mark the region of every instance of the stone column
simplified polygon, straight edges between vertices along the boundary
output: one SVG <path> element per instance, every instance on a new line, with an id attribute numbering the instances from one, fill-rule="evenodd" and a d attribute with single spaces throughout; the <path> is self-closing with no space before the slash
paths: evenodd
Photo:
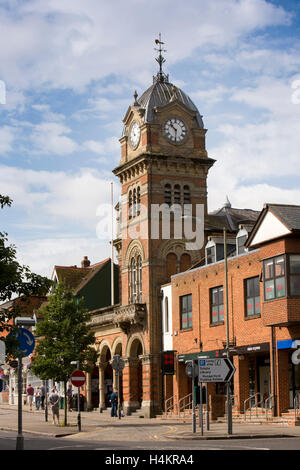
<path id="1" fill-rule="evenodd" d="M 148 418 L 154 417 L 161 409 L 160 385 L 159 381 L 159 377 L 160 363 L 158 355 L 147 354 L 139 356 L 139 358 L 142 362 L 142 381 L 143 395 L 142 408 L 144 412 L 144 416 Z"/>
<path id="2" fill-rule="evenodd" d="M 102 410 L 106 408 L 105 399 L 104 380 L 104 373 L 106 365 L 106 363 L 97 363 L 97 365 L 99 369 L 99 409 L 101 413 L 102 411 Z"/>
<path id="3" fill-rule="evenodd" d="M 91 374 L 92 373 L 88 372 L 86 374 L 86 388 L 87 410 L 89 411 L 93 409 L 92 400 L 91 380 Z"/>

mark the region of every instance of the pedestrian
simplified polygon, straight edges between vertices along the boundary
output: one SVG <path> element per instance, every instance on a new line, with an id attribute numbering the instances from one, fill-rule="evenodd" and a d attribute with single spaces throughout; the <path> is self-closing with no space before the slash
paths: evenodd
<path id="1" fill-rule="evenodd" d="M 38 412 L 40 408 L 41 398 L 41 391 L 39 386 L 37 386 L 35 393 L 35 401 L 36 409 Z"/>
<path id="2" fill-rule="evenodd" d="M 30 411 L 32 411 L 32 406 L 34 395 L 34 388 L 30 385 L 32 384 L 28 384 L 28 386 L 26 390 L 28 403 L 30 407 Z"/>
<path id="3" fill-rule="evenodd" d="M 53 424 L 55 424 L 55 418 L 57 418 L 57 422 L 59 425 L 59 398 L 60 398 L 57 390 L 56 387 L 54 387 L 49 397 L 49 400 L 51 407 L 53 419 Z"/>
<path id="4" fill-rule="evenodd" d="M 117 412 L 118 400 L 118 396 L 116 392 L 114 392 L 110 395 L 111 409 L 111 417 L 117 417 Z"/>
<path id="5" fill-rule="evenodd" d="M 71 408 L 72 404 L 73 392 L 72 388 L 72 384 L 69 384 L 68 387 L 67 391 L 67 395 L 68 411 L 71 412 L 72 410 Z"/>
<path id="6" fill-rule="evenodd" d="M 46 393 L 45 382 L 42 382 L 42 384 L 40 388 L 41 396 L 41 407 L 44 411 L 44 405 Z"/>

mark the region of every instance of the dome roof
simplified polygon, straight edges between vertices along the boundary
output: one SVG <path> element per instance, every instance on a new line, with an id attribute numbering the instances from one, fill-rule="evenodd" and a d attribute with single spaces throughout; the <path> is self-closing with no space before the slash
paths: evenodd
<path id="1" fill-rule="evenodd" d="M 167 105 L 172 101 L 177 100 L 196 113 L 196 119 L 200 128 L 204 128 L 202 117 L 197 108 L 187 94 L 186 94 L 179 88 L 169 82 L 167 78 L 162 79 L 159 75 L 154 78 L 154 82 L 141 96 L 137 101 L 138 105 L 145 109 L 144 122 L 153 122 L 154 118 L 153 113 L 154 108 Z"/>

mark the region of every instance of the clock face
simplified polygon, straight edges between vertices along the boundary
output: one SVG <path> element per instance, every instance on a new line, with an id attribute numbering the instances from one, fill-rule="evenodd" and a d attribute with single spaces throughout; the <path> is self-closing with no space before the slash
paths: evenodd
<path id="1" fill-rule="evenodd" d="M 168 139 L 170 141 L 174 143 L 178 143 L 182 142 L 185 138 L 187 134 L 186 124 L 180 119 L 174 117 L 167 120 L 164 125 L 164 131 L 165 135 Z"/>
<path id="2" fill-rule="evenodd" d="M 131 146 L 134 148 L 136 148 L 139 142 L 140 138 L 140 129 L 139 125 L 137 121 L 134 121 L 131 126 L 130 131 L 129 137 Z"/>

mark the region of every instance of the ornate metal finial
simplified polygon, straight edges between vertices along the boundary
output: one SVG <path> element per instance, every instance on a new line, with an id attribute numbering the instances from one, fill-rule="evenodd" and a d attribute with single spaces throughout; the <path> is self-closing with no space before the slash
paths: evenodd
<path id="1" fill-rule="evenodd" d="M 138 105 L 137 99 L 138 95 L 137 91 L 135 90 L 133 97 L 134 97 L 134 105 Z"/>
<path id="2" fill-rule="evenodd" d="M 224 208 L 231 208 L 231 204 L 229 200 L 228 196 L 226 196 L 226 200 L 224 206 Z"/>
<path id="3" fill-rule="evenodd" d="M 166 52 L 166 49 L 162 48 L 162 45 L 164 45 L 164 42 L 161 41 L 161 33 L 159 33 L 159 39 L 155 39 L 155 44 L 160 46 L 158 47 L 160 48 L 155 48 L 156 51 L 159 52 L 159 56 L 155 59 L 158 63 L 159 65 L 159 71 L 157 75 L 157 79 L 160 81 L 168 81 L 168 77 L 167 75 L 163 73 L 162 68 L 163 62 L 164 64 L 166 60 L 165 59 L 162 55 L 162 52 Z"/>

